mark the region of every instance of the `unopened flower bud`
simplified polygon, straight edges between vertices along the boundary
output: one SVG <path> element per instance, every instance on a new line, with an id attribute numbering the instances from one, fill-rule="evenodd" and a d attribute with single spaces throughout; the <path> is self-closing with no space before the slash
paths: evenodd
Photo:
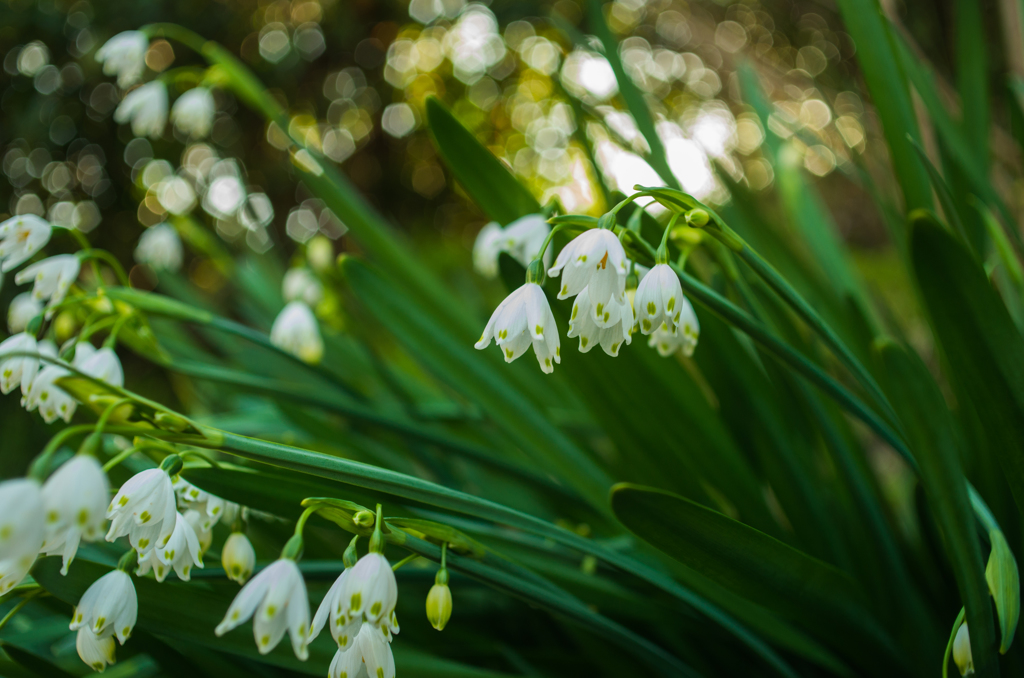
<path id="1" fill-rule="evenodd" d="M 613 213 L 606 213 L 599 218 L 598 223 L 598 227 L 601 229 L 613 229 L 616 223 L 616 215 Z"/>
<path id="2" fill-rule="evenodd" d="M 163 412 L 158 412 L 154 418 L 154 422 L 157 427 L 163 430 L 175 432 L 181 432 L 185 430 L 189 427 L 189 422 L 182 417 L 175 414 Z"/>
<path id="3" fill-rule="evenodd" d="M 229 579 L 244 584 L 252 573 L 256 562 L 256 557 L 253 546 L 245 534 L 241 532 L 233 532 L 225 542 L 221 554 L 221 563 Z"/>
<path id="4" fill-rule="evenodd" d="M 452 609 L 452 596 L 448 583 L 448 574 L 446 569 L 442 568 L 436 575 L 435 582 L 428 594 L 426 601 L 426 613 L 429 621 L 433 627 L 439 631 L 443 630 L 451 617 Z"/>
<path id="5" fill-rule="evenodd" d="M 171 454 L 164 458 L 160 465 L 160 469 L 166 472 L 168 476 L 173 477 L 179 474 L 183 467 L 183 462 L 180 456 L 176 454 Z"/>
<path id="6" fill-rule="evenodd" d="M 353 515 L 353 522 L 357 525 L 364 527 L 369 527 L 373 526 L 375 519 L 375 515 L 373 512 L 366 510 L 361 510 Z"/>
<path id="7" fill-rule="evenodd" d="M 974 675 L 974 668 L 973 659 L 967 623 L 963 623 L 958 630 L 954 640 L 952 652 L 954 661 L 958 668 L 961 676 Z"/>
<path id="8" fill-rule="evenodd" d="M 709 215 L 705 210 L 697 208 L 690 211 L 686 214 L 686 220 L 691 226 L 702 227 L 706 225 L 709 221 Z"/>

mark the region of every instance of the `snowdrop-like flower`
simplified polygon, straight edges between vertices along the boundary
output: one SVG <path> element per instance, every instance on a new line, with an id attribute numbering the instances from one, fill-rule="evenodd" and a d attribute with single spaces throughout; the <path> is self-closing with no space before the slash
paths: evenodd
<path id="1" fill-rule="evenodd" d="M 0 482 L 0 595 L 6 593 L 23 580 L 33 565 L 44 536 L 43 515 L 43 501 L 39 484 L 33 479 L 15 479 Z"/>
<path id="2" fill-rule="evenodd" d="M 183 257 L 183 246 L 176 230 L 170 224 L 162 223 L 151 227 L 143 233 L 134 252 L 134 258 L 138 263 L 148 265 L 151 269 L 176 271 L 181 268 Z"/>
<path id="3" fill-rule="evenodd" d="M 560 341 L 554 317 L 542 288 L 537 283 L 527 282 L 504 299 L 492 314 L 475 348 L 484 349 L 494 340 L 504 355 L 506 362 L 511 362 L 523 354 L 532 344 L 542 372 L 553 373 L 554 363 L 560 363 Z"/>
<path id="4" fill-rule="evenodd" d="M 381 627 L 372 623 L 364 622 L 356 639 L 357 647 L 352 649 L 358 649 L 366 668 L 367 674 L 379 678 L 394 678 L 396 672 L 393 654 L 387 638 Z"/>
<path id="5" fill-rule="evenodd" d="M 10 271 L 26 261 L 47 244 L 52 234 L 52 227 L 50 223 L 33 214 L 25 214 L 12 217 L 0 223 L 0 259 L 3 263 L 2 272 Z"/>
<path id="6" fill-rule="evenodd" d="M 551 230 L 546 218 L 540 214 L 532 214 L 517 219 L 504 228 L 502 236 L 502 249 L 507 252 L 523 266 L 527 268 L 537 256 Z M 550 265 L 551 256 L 549 248 L 545 253 L 544 261 L 545 267 Z"/>
<path id="7" fill-rule="evenodd" d="M 13 298 L 9 306 L 7 319 L 9 332 L 13 335 L 25 331 L 30 321 L 41 313 L 43 309 L 41 304 L 37 301 L 31 293 L 26 292 L 17 295 Z"/>
<path id="8" fill-rule="evenodd" d="M 346 568 L 336 580 L 322 601 L 313 619 L 310 635 L 310 642 L 317 637 L 329 619 L 330 623 L 330 631 L 339 648 L 343 650 L 350 647 L 359 631 L 362 620 L 362 615 L 348 616 L 349 606 L 344 598 L 346 583 L 350 574 L 351 570 Z"/>
<path id="9" fill-rule="evenodd" d="M 579 350 L 584 354 L 599 344 L 609 356 L 616 356 L 623 343 L 631 343 L 631 331 L 634 323 L 632 308 L 629 301 L 624 294 L 619 299 L 613 298 L 600 307 L 602 327 L 595 320 L 595 312 L 597 307 L 592 301 L 589 287 L 585 287 L 576 297 L 571 316 L 568 337 L 579 337 Z"/>
<path id="10" fill-rule="evenodd" d="M 310 622 L 309 604 L 305 583 L 295 561 L 285 558 L 281 558 L 265 568 L 244 586 L 234 599 L 221 623 L 215 629 L 216 635 L 221 636 L 254 616 L 253 626 L 257 647 L 261 654 L 269 653 L 276 647 L 287 629 L 290 636 L 294 653 L 301 661 L 309 657 L 307 648 Z"/>
<path id="11" fill-rule="evenodd" d="M 39 353 L 39 347 L 34 337 L 26 333 L 12 335 L 0 344 L 0 390 L 5 394 L 9 393 L 20 384 L 23 395 L 27 395 L 39 369 L 39 362 L 38 358 L 16 356 L 4 358 L 5 354 L 16 353 Z"/>
<path id="12" fill-rule="evenodd" d="M 185 134 L 193 138 L 202 138 L 208 135 L 213 125 L 215 113 L 215 103 L 213 95 L 209 89 L 202 87 L 196 87 L 182 94 L 175 102 L 171 112 L 171 119 L 176 128 Z"/>
<path id="13" fill-rule="evenodd" d="M 142 470 L 122 486 L 107 508 L 106 517 L 112 522 L 105 539 L 112 541 L 127 534 L 130 542 L 140 555 L 140 559 L 156 547 L 162 547 L 167 545 L 177 524 L 178 513 L 176 507 L 175 496 L 168 473 L 161 468 Z"/>
<path id="14" fill-rule="evenodd" d="M 443 630 L 451 616 L 453 603 L 450 589 L 447 583 L 439 583 L 436 581 L 428 593 L 426 601 L 426 612 L 428 620 L 435 629 L 439 631 Z"/>
<path id="15" fill-rule="evenodd" d="M 972 649 L 970 643 L 970 638 L 967 623 L 962 623 L 954 639 L 952 651 L 954 661 L 957 666 L 961 676 L 966 676 L 974 674 L 974 669 Z"/>
<path id="16" fill-rule="evenodd" d="M 221 519 L 231 523 L 241 508 L 236 504 L 209 493 L 193 485 L 179 475 L 172 480 L 172 485 L 178 496 L 179 502 L 182 508 L 197 511 L 199 520 L 197 531 L 210 531 Z"/>
<path id="17" fill-rule="evenodd" d="M 46 364 L 32 380 L 23 402 L 28 412 L 38 409 L 45 422 L 50 423 L 58 418 L 69 422 L 77 407 L 77 402 L 54 383 L 71 372 L 62 365 Z M 105 348 L 98 351 L 90 344 L 83 342 L 76 346 L 74 359 L 72 365 L 84 373 L 116 386 L 123 386 L 123 373 L 119 360 L 112 349 Z M 39 342 L 38 353 L 56 356 L 56 348 L 48 342 Z"/>
<path id="18" fill-rule="evenodd" d="M 340 600 L 348 617 L 361 617 L 376 625 L 387 620 L 397 603 L 397 583 L 390 565 L 383 554 L 371 551 L 362 557 L 348 572 L 340 591 Z"/>
<path id="19" fill-rule="evenodd" d="M 243 585 L 251 575 L 255 566 L 256 558 L 254 549 L 249 539 L 241 532 L 233 532 L 225 542 L 221 552 L 221 563 L 229 579 Z"/>
<path id="20" fill-rule="evenodd" d="M 47 258 L 27 267 L 15 276 L 15 282 L 20 285 L 30 281 L 34 282 L 32 293 L 34 299 L 40 302 L 48 301 L 51 307 L 60 303 L 78 276 L 80 269 L 80 260 L 75 254 L 64 254 Z"/>
<path id="21" fill-rule="evenodd" d="M 187 522 L 193 529 L 198 539 L 199 547 L 200 560 L 212 543 L 213 535 L 209 518 L 205 513 L 198 510 L 189 508 L 182 514 Z"/>
<path id="22" fill-rule="evenodd" d="M 164 546 L 157 546 L 146 553 L 140 560 L 136 574 L 143 577 L 152 569 L 158 582 L 163 582 L 172 568 L 182 581 L 189 581 L 192 566 L 203 567 L 200 552 L 200 542 L 193 527 L 182 514 L 176 512 L 173 531 Z"/>
<path id="23" fill-rule="evenodd" d="M 47 479 L 42 488 L 45 516 L 45 539 L 40 550 L 46 555 L 62 555 L 63 563 L 61 573 L 65 576 L 76 554 L 80 541 L 95 541 L 102 536 L 109 491 L 109 482 L 98 461 L 90 455 L 78 454 L 59 468 Z"/>
<path id="24" fill-rule="evenodd" d="M 90 629 L 84 626 L 78 629 L 76 640 L 76 649 L 80 658 L 96 672 L 103 672 L 107 665 L 115 663 L 115 646 L 112 629 L 100 634 L 96 634 Z"/>
<path id="25" fill-rule="evenodd" d="M 112 348 L 102 348 L 98 350 L 90 350 L 93 346 L 81 342 L 76 350 L 76 354 L 73 365 L 86 374 L 114 386 L 122 387 L 124 383 L 123 369 L 119 359 Z M 79 353 L 83 347 L 87 347 L 84 355 Z"/>
<path id="26" fill-rule="evenodd" d="M 282 288 L 283 296 L 286 302 L 301 301 L 314 308 L 323 299 L 323 287 L 316 275 L 309 269 L 304 267 L 296 267 L 287 271 L 283 279 Z"/>
<path id="27" fill-rule="evenodd" d="M 644 335 L 649 335 L 664 323 L 670 329 L 675 329 L 681 320 L 684 298 L 679 278 L 668 264 L 658 264 L 640 281 L 634 300 L 637 316 L 641 330 Z"/>
<path id="28" fill-rule="evenodd" d="M 558 296 L 559 300 L 577 295 L 585 288 L 589 288 L 591 301 L 595 307 L 608 305 L 613 299 L 621 303 L 629 267 L 625 252 L 618 238 L 610 229 L 590 229 L 577 237 L 562 249 L 548 273 L 552 278 L 562 274 L 562 284 Z M 598 323 L 603 328 L 609 325 Z"/>
<path id="29" fill-rule="evenodd" d="M 168 99 L 166 86 L 159 79 L 140 86 L 127 94 L 114 113 L 114 121 L 121 124 L 131 121 L 132 133 L 138 137 L 148 136 L 157 137 L 162 135 L 167 122 L 168 110 Z"/>
<path id="30" fill-rule="evenodd" d="M 662 357 L 667 357 L 679 350 L 687 357 L 692 355 L 698 342 L 700 330 L 699 323 L 691 305 L 684 297 L 678 323 L 673 329 L 664 323 L 660 326 L 650 335 L 649 346 L 656 348 Z"/>
<path id="31" fill-rule="evenodd" d="M 490 222 L 479 231 L 473 247 L 473 262 L 475 270 L 481 275 L 487 278 L 495 278 L 498 274 L 498 258 L 502 250 L 504 230 L 497 222 Z"/>
<path id="32" fill-rule="evenodd" d="M 119 87 L 125 89 L 136 83 L 142 76 L 145 66 L 145 57 L 149 44 L 148 38 L 141 31 L 126 31 L 116 35 L 108 40 L 96 53 L 95 59 L 103 64 L 103 72 L 107 75 L 116 75 Z"/>
<path id="33" fill-rule="evenodd" d="M 85 628 L 98 635 L 111 631 L 122 645 L 130 636 L 137 620 L 138 606 L 137 595 L 129 574 L 119 569 L 115 569 L 97 580 L 86 590 L 75 609 L 69 628 L 74 631 Z"/>
<path id="34" fill-rule="evenodd" d="M 309 306 L 300 301 L 294 301 L 287 304 L 274 321 L 270 335 L 271 342 L 276 346 L 298 357 L 305 362 L 314 364 L 319 362 L 323 354 L 323 345 L 317 321 Z"/>

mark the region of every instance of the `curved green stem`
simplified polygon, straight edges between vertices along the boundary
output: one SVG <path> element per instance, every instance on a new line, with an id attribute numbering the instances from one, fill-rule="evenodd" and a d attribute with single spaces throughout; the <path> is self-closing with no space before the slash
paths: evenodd
<path id="1" fill-rule="evenodd" d="M 103 261 L 113 270 L 121 285 L 126 287 L 130 287 L 130 283 L 127 274 L 124 269 L 119 260 L 110 253 L 105 250 L 97 249 L 86 249 L 79 252 L 79 256 L 84 260 L 90 259 Z M 101 278 L 98 282 L 102 284 Z"/>
<path id="2" fill-rule="evenodd" d="M 408 563 L 422 556 L 416 553 L 414 553 L 399 561 L 392 566 L 392 571 L 396 571 L 403 566 Z"/>
<path id="3" fill-rule="evenodd" d="M 38 588 L 26 594 L 0 621 L 0 630 L 2 630 L 12 618 L 34 598 L 46 592 L 42 588 Z"/>
<path id="4" fill-rule="evenodd" d="M 130 457 L 135 453 L 141 450 L 142 448 L 138 446 L 132 446 L 122 451 L 110 459 L 103 465 L 102 470 L 106 473 L 108 472 Z"/>

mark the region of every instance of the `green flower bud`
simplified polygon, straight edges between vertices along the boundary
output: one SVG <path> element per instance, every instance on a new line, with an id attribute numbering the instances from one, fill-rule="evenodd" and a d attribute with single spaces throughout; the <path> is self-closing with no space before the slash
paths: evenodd
<path id="1" fill-rule="evenodd" d="M 697 208 L 690 211 L 686 214 L 687 223 L 695 227 L 703 227 L 709 222 L 710 218 L 708 213 L 705 210 Z"/>
<path id="2" fill-rule="evenodd" d="M 426 611 L 427 617 L 432 626 L 439 631 L 443 630 L 451 617 L 452 609 L 452 597 L 450 589 L 447 584 L 448 577 L 446 568 L 438 572 L 435 582 L 428 594 L 426 601 Z"/>
<path id="3" fill-rule="evenodd" d="M 179 415 L 163 412 L 158 412 L 154 418 L 154 424 L 159 428 L 163 430 L 175 432 L 181 432 L 185 430 L 189 427 L 189 422 Z"/>
<path id="4" fill-rule="evenodd" d="M 961 676 L 966 676 L 974 674 L 974 670 L 973 659 L 967 623 L 963 623 L 958 630 L 954 640 L 952 654 Z"/>
<path id="5" fill-rule="evenodd" d="M 375 520 L 375 516 L 373 512 L 367 510 L 363 510 L 353 514 L 353 522 L 357 525 L 364 527 L 369 527 L 373 526 Z"/>
<path id="6" fill-rule="evenodd" d="M 179 474 L 183 467 L 183 460 L 176 454 L 171 454 L 164 458 L 159 467 L 166 472 L 169 476 L 173 477 Z"/>

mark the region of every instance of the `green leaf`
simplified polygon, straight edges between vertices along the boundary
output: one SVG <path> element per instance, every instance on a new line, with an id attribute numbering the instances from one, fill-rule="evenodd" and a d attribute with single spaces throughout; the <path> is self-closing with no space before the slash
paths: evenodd
<path id="1" fill-rule="evenodd" d="M 990 531 L 991 551 L 985 572 L 985 576 L 996 607 L 1000 628 L 1000 653 L 1005 655 L 1014 639 L 1020 614 L 1020 583 L 1017 563 L 1009 546 L 1001 531 Z"/>
<path id="2" fill-rule="evenodd" d="M 427 121 L 433 140 L 441 156 L 459 182 L 477 205 L 492 219 L 504 226 L 524 215 L 541 212 L 541 207 L 532 195 L 491 152 L 484 147 L 436 98 L 430 97 L 426 101 Z"/>
<path id="3" fill-rule="evenodd" d="M 947 558 L 952 566 L 967 614 L 975 665 L 980 676 L 997 675 L 995 632 L 978 537 L 956 446 L 957 434 L 942 394 L 919 357 L 891 342 L 879 342 L 878 353 L 890 396 L 902 421 L 910 448 L 919 465 L 919 474 L 929 506 L 943 535 Z"/>
<path id="4" fill-rule="evenodd" d="M 613 489 L 612 504 L 616 515 L 635 533 L 670 556 L 754 602 L 764 605 L 784 618 L 804 626 L 808 632 L 822 638 L 854 664 L 869 668 L 888 661 L 893 666 L 909 667 L 863 606 L 862 593 L 856 582 L 843 572 L 748 526 L 672 493 L 628 484 L 619 484 Z"/>

